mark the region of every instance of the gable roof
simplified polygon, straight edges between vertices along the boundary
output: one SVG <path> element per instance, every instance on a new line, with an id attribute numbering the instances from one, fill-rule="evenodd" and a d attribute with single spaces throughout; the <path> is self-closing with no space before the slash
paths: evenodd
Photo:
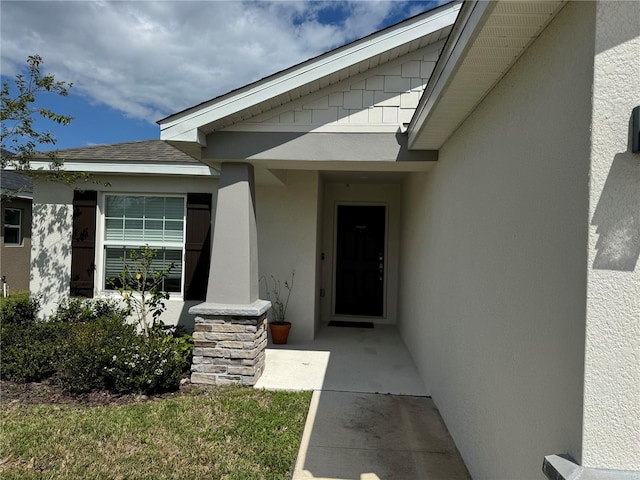
<path id="1" fill-rule="evenodd" d="M 260 114 L 286 103 L 356 75 L 439 40 L 443 29 L 451 29 L 462 3 L 458 0 L 416 16 L 344 46 L 338 48 L 285 70 L 160 120 L 161 139 L 174 142 L 187 142 L 206 146 L 206 134 Z"/>
<path id="2" fill-rule="evenodd" d="M 206 134 L 261 114 L 291 101 L 368 70 L 428 44 L 436 31 L 446 29 L 449 37 L 408 128 L 408 148 L 412 150 L 437 150 L 500 80 L 555 16 L 567 0 L 524 0 L 516 2 L 501 0 L 466 0 L 453 2 L 412 18 L 386 29 L 248 85 L 160 120 L 161 137 L 198 158 L 201 147 L 206 146 Z"/>

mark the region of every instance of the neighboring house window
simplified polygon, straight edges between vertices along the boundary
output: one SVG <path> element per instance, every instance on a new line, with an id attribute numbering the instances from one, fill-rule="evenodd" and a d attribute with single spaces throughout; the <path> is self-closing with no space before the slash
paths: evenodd
<path id="1" fill-rule="evenodd" d="M 22 211 L 19 209 L 5 208 L 4 221 L 4 244 L 11 245 L 20 245 L 22 241 L 21 223 Z"/>
<path id="2" fill-rule="evenodd" d="M 185 196 L 124 195 L 105 195 L 104 216 L 104 284 L 106 289 L 115 289 L 119 287 L 118 275 L 124 268 L 123 257 L 125 262 L 131 263 L 130 252 L 145 244 L 158 251 L 153 267 L 160 269 L 172 263 L 175 264 L 160 289 L 167 292 L 182 293 L 184 245 L 185 239 Z"/>

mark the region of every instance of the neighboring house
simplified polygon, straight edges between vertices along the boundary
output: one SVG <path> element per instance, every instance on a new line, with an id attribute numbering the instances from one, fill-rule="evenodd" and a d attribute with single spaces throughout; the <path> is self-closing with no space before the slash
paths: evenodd
<path id="1" fill-rule="evenodd" d="M 5 285 L 7 293 L 29 289 L 30 260 L 31 248 L 31 220 L 33 189 L 31 178 L 12 171 L 0 170 L 1 204 L 0 214 L 3 221 L 3 225 L 0 242 L 0 290 Z"/>
<path id="2" fill-rule="evenodd" d="M 295 287 L 289 308 L 294 341 L 312 340 L 321 322 L 337 319 L 365 320 L 396 325 L 413 356 L 424 381 L 474 478 L 539 478 L 544 455 L 566 453 L 588 469 L 640 470 L 640 212 L 640 154 L 631 152 L 632 109 L 640 104 L 640 4 L 636 2 L 470 2 L 448 4 L 160 121 L 162 140 L 61 151 L 67 168 L 91 172 L 112 186 L 92 184 L 63 189 L 36 183 L 34 223 L 48 233 L 33 240 L 32 292 L 44 293 L 47 308 L 72 291 L 90 295 L 102 294 L 108 286 L 110 260 L 143 241 L 164 249 L 165 260 L 184 258 L 180 276 L 172 279 L 171 320 L 184 319 L 191 304 L 199 315 L 260 315 L 266 307 L 259 299 L 258 276 L 271 273 L 283 279 L 295 268 Z M 211 257 L 195 263 L 201 274 L 188 273 L 189 255 L 209 255 L 204 233 L 214 215 Z M 189 298 L 190 284 L 208 287 Z M 203 216 L 191 223 L 190 209 Z M 192 224 L 202 231 L 190 238 Z"/>

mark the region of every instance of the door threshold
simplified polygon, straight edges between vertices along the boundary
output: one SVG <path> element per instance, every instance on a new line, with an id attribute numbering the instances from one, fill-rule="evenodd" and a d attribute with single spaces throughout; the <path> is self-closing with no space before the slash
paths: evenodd
<path id="1" fill-rule="evenodd" d="M 341 321 L 333 320 L 328 323 L 328 327 L 339 327 L 360 328 L 374 328 L 373 322 L 349 321 Z"/>

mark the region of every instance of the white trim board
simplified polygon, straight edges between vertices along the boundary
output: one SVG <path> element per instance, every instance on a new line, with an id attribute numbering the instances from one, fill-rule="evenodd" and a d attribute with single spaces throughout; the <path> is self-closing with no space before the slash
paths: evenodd
<path id="1" fill-rule="evenodd" d="M 219 173 L 214 169 L 204 164 L 192 163 L 140 162 L 131 162 L 69 161 L 65 161 L 62 168 L 65 171 L 95 173 L 122 174 L 147 174 L 152 173 L 158 175 L 201 176 L 218 177 Z M 31 164 L 33 172 L 45 172 L 50 171 L 50 162 L 32 161 Z"/>

